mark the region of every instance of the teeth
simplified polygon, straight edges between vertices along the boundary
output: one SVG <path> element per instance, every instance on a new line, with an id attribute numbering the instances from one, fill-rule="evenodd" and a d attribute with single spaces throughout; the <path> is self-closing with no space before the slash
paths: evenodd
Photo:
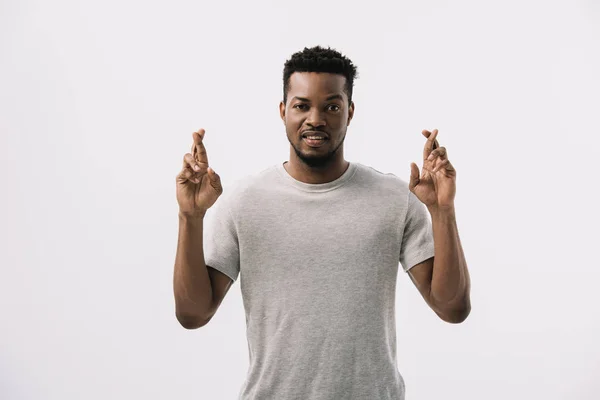
<path id="1" fill-rule="evenodd" d="M 315 140 L 320 140 L 318 139 L 322 140 L 324 139 L 323 137 L 311 136 L 307 136 L 308 139 Z"/>

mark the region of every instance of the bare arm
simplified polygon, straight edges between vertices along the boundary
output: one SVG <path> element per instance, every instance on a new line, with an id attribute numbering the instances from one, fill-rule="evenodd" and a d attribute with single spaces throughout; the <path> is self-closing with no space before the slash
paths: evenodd
<path id="1" fill-rule="evenodd" d="M 179 212 L 179 234 L 174 272 L 174 290 L 177 320 L 186 328 L 191 329 L 205 325 L 209 319 L 210 310 L 212 306 L 212 286 L 204 260 L 203 243 L 203 224 L 204 214 L 189 216 Z"/>
<path id="2" fill-rule="evenodd" d="M 432 221 L 435 251 L 434 267 L 431 282 L 431 291 L 432 299 L 443 308 L 460 311 L 459 314 L 468 314 L 470 307 L 470 278 L 465 257 L 459 237 L 454 209 L 432 211 Z"/>
<path id="3" fill-rule="evenodd" d="M 459 237 L 454 210 L 432 212 L 432 218 L 435 252 L 435 256 L 415 266 L 409 270 L 410 277 L 428 304 L 444 321 L 452 323 L 459 323 L 465 320 L 471 311 L 470 292 L 470 278 L 464 254 Z"/>
<path id="4" fill-rule="evenodd" d="M 446 147 L 440 147 L 436 139 L 439 130 L 435 129 L 431 132 L 423 129 L 422 134 L 428 138 L 424 147 L 423 156 L 423 174 L 419 176 L 419 168 L 415 163 L 411 163 L 411 172 L 409 188 L 421 202 L 425 204 L 431 215 L 434 243 L 434 252 L 435 256 L 413 267 L 409 272 L 411 278 L 429 305 L 443 320 L 453 323 L 459 323 L 465 320 L 471 311 L 470 294 L 470 278 L 464 254 L 458 233 L 454 203 L 456 188 L 456 170 L 448 158 Z"/>
<path id="5" fill-rule="evenodd" d="M 176 317 L 184 328 L 193 329 L 203 326 L 212 318 L 231 284 L 232 280 L 224 274 L 206 265 L 204 257 L 203 240 L 204 217 L 208 209 L 212 206 L 223 191 L 219 176 L 208 166 L 208 160 L 203 141 L 205 131 L 201 129 L 193 134 L 194 139 L 193 154 L 189 153 L 184 156 L 183 169 L 177 177 L 177 198 L 180 206 L 179 217 L 179 232 L 173 279 L 173 285 L 176 309 Z"/>

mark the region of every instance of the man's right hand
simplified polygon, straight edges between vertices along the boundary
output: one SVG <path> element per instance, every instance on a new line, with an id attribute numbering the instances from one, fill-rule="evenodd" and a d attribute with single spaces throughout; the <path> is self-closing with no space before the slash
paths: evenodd
<path id="1" fill-rule="evenodd" d="M 205 133 L 205 129 L 201 129 L 193 133 L 193 143 L 191 152 L 184 155 L 183 168 L 176 178 L 176 185 L 177 199 L 180 209 L 180 213 L 191 216 L 203 216 L 206 212 L 216 201 L 223 191 L 219 175 L 209 167 L 207 154 L 203 141 Z"/>

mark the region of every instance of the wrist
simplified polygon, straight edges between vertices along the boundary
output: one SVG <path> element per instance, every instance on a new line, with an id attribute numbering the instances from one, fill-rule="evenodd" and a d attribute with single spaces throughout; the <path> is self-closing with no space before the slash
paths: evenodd
<path id="1" fill-rule="evenodd" d="M 427 207 L 427 208 L 433 218 L 435 216 L 440 216 L 449 215 L 454 216 L 455 214 L 455 208 L 453 204 L 452 205 L 446 206 L 438 206 L 438 205 Z"/>
<path id="2" fill-rule="evenodd" d="M 178 214 L 180 219 L 191 220 L 197 220 L 205 218 L 206 210 L 203 210 L 185 211 L 179 210 Z"/>

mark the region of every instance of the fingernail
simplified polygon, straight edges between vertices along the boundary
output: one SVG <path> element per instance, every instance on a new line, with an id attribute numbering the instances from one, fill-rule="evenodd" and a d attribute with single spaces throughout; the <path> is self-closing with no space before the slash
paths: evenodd
<path id="1" fill-rule="evenodd" d="M 433 158 L 433 154 L 430 154 L 427 159 L 428 160 L 432 160 Z"/>
<path id="2" fill-rule="evenodd" d="M 194 169 L 197 171 L 201 169 L 200 168 L 198 165 L 194 165 Z"/>

